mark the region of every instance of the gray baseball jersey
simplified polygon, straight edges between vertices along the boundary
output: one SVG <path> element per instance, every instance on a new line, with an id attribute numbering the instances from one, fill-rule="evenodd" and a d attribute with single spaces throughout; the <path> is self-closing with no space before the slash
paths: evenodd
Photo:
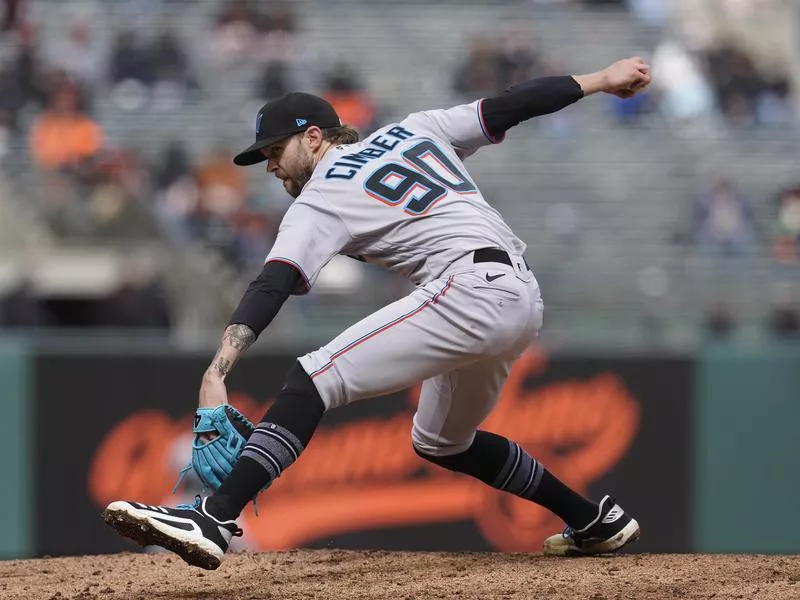
<path id="1" fill-rule="evenodd" d="M 403 121 L 383 128 L 357 144 L 336 147 L 326 153 L 300 195 L 284 216 L 277 239 L 267 259 L 289 262 L 300 270 L 310 288 L 323 266 L 336 254 L 356 256 L 407 276 L 418 285 L 439 277 L 453 261 L 473 250 L 486 247 L 498 247 L 511 253 L 522 254 L 526 246 L 513 233 L 496 210 L 487 203 L 460 160 L 493 141 L 484 132 L 479 113 L 479 102 L 447 109 L 414 113 Z"/>
<path id="2" fill-rule="evenodd" d="M 414 292 L 367 317 L 318 350 L 299 358 L 328 408 L 402 389 L 424 380 L 411 438 L 416 446 L 431 455 L 462 452 L 471 444 L 476 428 L 494 406 L 512 363 L 539 332 L 543 307 L 537 283 L 522 257 L 525 247 L 505 223 L 499 213 L 486 202 L 460 160 L 492 142 L 481 120 L 479 102 L 443 110 L 418 112 L 367 137 L 363 142 L 329 149 L 315 169 L 313 175 L 283 219 L 278 236 L 267 260 L 292 263 L 304 277 L 302 293 L 312 286 L 322 268 L 335 254 L 348 254 L 405 275 L 418 285 Z M 508 262 L 475 262 L 474 251 L 487 248 L 502 250 Z"/>

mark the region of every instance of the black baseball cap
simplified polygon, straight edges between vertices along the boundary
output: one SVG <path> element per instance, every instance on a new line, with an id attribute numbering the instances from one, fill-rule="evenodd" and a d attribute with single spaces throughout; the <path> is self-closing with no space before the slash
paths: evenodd
<path id="1" fill-rule="evenodd" d="M 341 122 L 333 107 L 323 98 L 305 92 L 293 92 L 266 104 L 259 110 L 256 119 L 256 142 L 234 157 L 234 164 L 242 166 L 253 165 L 267 160 L 260 150 L 276 142 L 314 126 L 325 128 L 341 126 Z"/>

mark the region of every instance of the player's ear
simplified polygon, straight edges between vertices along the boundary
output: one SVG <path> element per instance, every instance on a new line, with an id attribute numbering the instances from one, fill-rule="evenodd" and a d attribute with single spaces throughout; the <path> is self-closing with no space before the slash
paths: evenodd
<path id="1" fill-rule="evenodd" d="M 315 152 L 321 146 L 324 139 L 324 135 L 321 129 L 316 126 L 310 126 L 305 132 L 303 138 L 311 152 Z"/>

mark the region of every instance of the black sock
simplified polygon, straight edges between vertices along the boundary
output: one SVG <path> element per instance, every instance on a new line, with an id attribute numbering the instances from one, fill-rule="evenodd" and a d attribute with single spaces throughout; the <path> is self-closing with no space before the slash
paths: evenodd
<path id="1" fill-rule="evenodd" d="M 581 529 L 598 517 L 599 505 L 585 498 L 567 486 L 543 467 L 543 473 L 538 486 L 531 500 L 545 507 L 558 516 L 568 525 L 576 529 Z"/>
<path id="2" fill-rule="evenodd" d="M 297 362 L 287 377 L 287 382 L 250 437 L 232 471 L 215 493 L 208 497 L 206 504 L 208 510 L 215 517 L 223 521 L 235 519 L 260 490 L 269 485 L 287 468 L 294 463 L 309 442 L 325 411 L 323 402 L 312 382 Z"/>
<path id="3" fill-rule="evenodd" d="M 501 436 L 486 431 L 478 431 L 472 444 L 466 451 L 456 455 L 436 457 L 417 452 L 421 457 L 450 470 L 473 476 L 494 488 L 514 494 L 543 506 L 561 518 L 568 525 L 580 529 L 597 517 L 599 507 L 564 484 L 549 472 L 516 443 Z"/>

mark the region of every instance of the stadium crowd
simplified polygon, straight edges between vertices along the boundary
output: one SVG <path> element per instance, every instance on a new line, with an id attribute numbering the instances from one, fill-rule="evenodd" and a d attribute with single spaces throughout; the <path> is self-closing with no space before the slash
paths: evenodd
<path id="1" fill-rule="evenodd" d="M 176 138 L 153 152 L 145 152 L 135 144 L 110 144 L 102 125 L 117 114 L 173 113 L 208 96 L 206 72 L 219 73 L 247 62 L 257 74 L 250 82 L 250 96 L 256 104 L 279 96 L 298 86 L 297 57 L 302 46 L 303 24 L 289 1 L 223 0 L 208 24 L 208 53 L 193 56 L 176 29 L 155 19 L 155 28 L 123 27 L 113 32 L 110 43 L 101 43 L 91 14 L 79 14 L 62 29 L 45 40 L 25 0 L 3 0 L 0 22 L 0 164 L 10 171 L 19 167 L 9 150 L 24 146 L 35 171 L 29 199 L 58 235 L 98 241 L 147 239 L 165 235 L 176 244 L 200 243 L 215 249 L 243 274 L 251 273 L 269 250 L 288 199 L 272 184 L 252 185 L 250 175 L 231 164 L 232 148 L 224 142 L 211 151 L 197 152 Z M 668 122 L 706 121 L 733 128 L 750 129 L 793 126 L 797 119 L 790 76 L 780 65 L 764 65 L 733 40 L 715 37 L 697 27 L 669 27 L 667 0 L 582 1 L 587 4 L 616 5 L 661 32 L 651 58 L 661 84 L 631 100 L 608 99 L 609 117 L 624 125 L 635 126 L 650 118 Z M 775 192 L 774 228 L 765 231 L 754 217 L 751 201 L 738 191 L 735 177 L 715 179 L 693 199 L 691 237 L 699 252 L 715 256 L 748 256 L 766 247 L 781 264 L 797 266 L 800 256 L 800 184 Z M 531 33 L 521 26 L 500 33 L 465 40 L 466 54 L 453 66 L 452 91 L 454 100 L 494 94 L 519 81 L 570 70 L 544 54 Z M 366 133 L 382 121 L 386 113 L 353 64 L 341 60 L 319 75 L 312 85 L 333 104 L 343 121 Z M 2 323 L 48 323 L 46 315 L 25 301 L 30 294 L 23 283 L 5 299 Z M 158 305 L 164 295 L 148 284 L 127 287 L 119 293 L 128 299 L 136 287 L 142 302 Z M 142 310 L 142 326 L 168 326 L 168 308 Z M 579 125 L 566 110 L 558 130 L 568 137 Z M 124 323 L 127 319 L 111 310 L 96 323 Z M 137 5 L 137 11 L 149 3 L 130 0 L 120 5 Z M 111 108 L 98 119 L 97 104 Z"/>

